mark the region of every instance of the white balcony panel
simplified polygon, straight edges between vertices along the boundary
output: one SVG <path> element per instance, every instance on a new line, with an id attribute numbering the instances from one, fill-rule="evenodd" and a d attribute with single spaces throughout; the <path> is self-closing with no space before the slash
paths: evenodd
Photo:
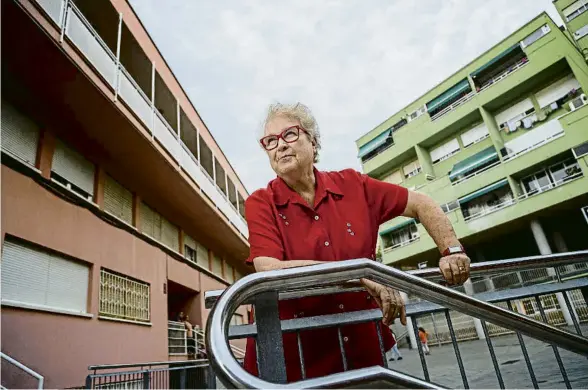
<path id="1" fill-rule="evenodd" d="M 523 113 L 533 108 L 533 104 L 531 99 L 526 99 L 502 111 L 495 116 L 497 124 L 499 125 L 503 123 L 507 122 L 518 115 Z"/>
<path id="2" fill-rule="evenodd" d="M 125 72 L 121 71 L 120 78 L 119 94 L 125 102 L 137 116 L 147 127 L 149 129 L 151 129 L 151 112 L 152 112 L 150 103 L 145 99 L 140 91 L 130 77 Z"/>
<path id="3" fill-rule="evenodd" d="M 166 125 L 163 121 L 158 115 L 154 115 L 154 121 L 153 132 L 155 137 L 164 147 L 172 156 L 176 161 L 180 161 L 180 145 L 179 140 L 175 138 L 172 134 L 170 129 Z"/>
<path id="4" fill-rule="evenodd" d="M 114 86 L 116 65 L 114 58 L 102 44 L 88 27 L 84 23 L 72 8 L 68 14 L 68 19 L 66 33 L 71 40 L 111 86 Z"/>
<path id="5" fill-rule="evenodd" d="M 571 74 L 557 81 L 540 91 L 536 93 L 536 97 L 541 108 L 549 105 L 559 99 L 563 97 L 571 91 L 575 89 L 577 90 L 581 88 L 580 84 L 576 79 L 573 74 Z"/>
<path id="6" fill-rule="evenodd" d="M 58 26 L 61 26 L 62 13 L 63 7 L 63 0 L 37 0 L 37 2 L 41 7 L 50 17 Z"/>
<path id="7" fill-rule="evenodd" d="M 563 133 L 563 128 L 558 119 L 554 119 L 533 130 L 531 130 L 511 141 L 504 143 L 509 155 L 518 154 L 525 150 L 534 148 L 550 140 Z"/>

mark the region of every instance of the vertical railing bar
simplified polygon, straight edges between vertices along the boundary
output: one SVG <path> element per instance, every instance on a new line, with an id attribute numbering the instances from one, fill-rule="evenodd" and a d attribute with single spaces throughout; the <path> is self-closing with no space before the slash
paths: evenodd
<path id="1" fill-rule="evenodd" d="M 430 377 L 423 349 L 421 344 L 420 341 L 417 341 L 417 346 L 419 353 L 422 368 L 425 381 L 430 382 Z M 414 317 L 412 320 L 413 331 L 417 339 L 419 339 L 419 337 L 417 325 L 417 317 Z"/>
<path id="2" fill-rule="evenodd" d="M 343 370 L 346 371 L 348 370 L 348 367 L 346 355 L 343 342 L 343 338 L 342 334 L 341 329 L 340 327 L 337 327 L 338 336 L 339 344 L 342 360 L 343 366 Z"/>
<path id="3" fill-rule="evenodd" d="M 481 320 L 481 322 L 488 348 L 495 371 L 499 383 L 500 389 L 505 389 L 504 381 L 503 380 L 498 363 L 495 353 L 485 321 Z"/>
<path id="4" fill-rule="evenodd" d="M 558 347 L 552 344 L 551 346 L 553 350 L 554 354 L 564 381 L 566 388 L 570 389 L 572 388 L 570 383 L 564 366 L 559 353 Z M 548 320 L 544 310 L 539 296 L 536 294 L 535 298 L 541 317 L 545 323 L 548 323 Z"/>
<path id="5" fill-rule="evenodd" d="M 577 334 L 582 335 L 582 332 L 577 319 L 576 314 L 570 301 L 568 296 L 567 291 L 563 291 L 562 294 L 567 307 L 570 314 L 571 314 L 575 329 L 577 333 Z"/>
<path id="6" fill-rule="evenodd" d="M 539 388 L 538 384 L 528 353 L 522 334 L 518 331 L 516 331 L 517 337 L 528 369 L 534 389 L 538 389 Z M 513 312 L 513 307 L 511 301 L 507 300 L 506 302 L 509 310 Z"/>
<path id="7" fill-rule="evenodd" d="M 304 361 L 303 351 L 301 339 L 300 331 L 295 332 L 297 335 L 298 351 L 300 363 L 301 371 L 301 375 L 302 379 L 306 379 L 306 373 Z"/>
<path id="8" fill-rule="evenodd" d="M 445 315 L 451 338 L 459 368 L 463 383 L 465 389 L 469 389 L 469 386 L 465 370 L 459 349 L 452 322 L 450 315 L 449 310 L 445 310 Z"/>
<path id="9" fill-rule="evenodd" d="M 92 387 L 93 378 L 90 373 L 89 375 L 87 375 L 85 383 L 85 388 L 87 389 L 91 389 Z"/>
<path id="10" fill-rule="evenodd" d="M 378 337 L 378 341 L 381 355 L 383 363 L 384 368 L 388 368 L 388 361 L 386 357 L 386 352 L 384 346 L 383 339 L 380 326 L 379 324 L 380 320 L 376 320 L 375 319 L 374 324 L 376 328 L 376 332 Z"/>

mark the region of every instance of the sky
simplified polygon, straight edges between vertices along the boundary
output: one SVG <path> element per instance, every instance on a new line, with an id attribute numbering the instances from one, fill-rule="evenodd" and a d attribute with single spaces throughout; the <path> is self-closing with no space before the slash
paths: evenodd
<path id="1" fill-rule="evenodd" d="M 321 170 L 361 169 L 357 154 L 356 140 L 545 10 L 558 24 L 562 23 L 551 0 L 264 0 L 255 1 L 233 0 L 219 1 L 197 0 L 129 0 L 212 134 L 249 192 L 265 187 L 275 177 L 265 153 L 258 144 L 262 124 L 268 105 L 275 102 L 290 103 L 301 102 L 310 107 L 319 124 L 323 147 L 317 168 Z"/>

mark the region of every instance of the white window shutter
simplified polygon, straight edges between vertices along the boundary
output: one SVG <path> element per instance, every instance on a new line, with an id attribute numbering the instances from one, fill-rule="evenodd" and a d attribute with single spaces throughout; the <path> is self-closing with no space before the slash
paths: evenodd
<path id="1" fill-rule="evenodd" d="M 95 168 L 93 164 L 87 160 L 80 154 L 67 146 L 62 142 L 58 140 L 55 149 L 53 157 L 52 170 L 60 176 L 78 187 L 90 195 L 94 195 L 94 180 Z"/>
<path id="2" fill-rule="evenodd" d="M 466 147 L 487 136 L 490 133 L 484 123 L 483 123 L 465 132 L 461 136 L 462 142 L 465 148 Z"/>
<path id="3" fill-rule="evenodd" d="M 507 122 L 513 118 L 533 108 L 533 104 L 530 99 L 526 99 L 502 111 L 495 116 L 496 121 L 498 125 Z"/>
<path id="4" fill-rule="evenodd" d="M 148 206 L 142 202 L 140 209 L 140 218 L 141 232 L 157 240 L 156 233 L 156 226 L 155 226 L 157 222 L 155 216 L 155 212 Z"/>
<path id="5" fill-rule="evenodd" d="M 2 256 L 2 300 L 6 300 L 58 309 L 63 309 L 83 313 L 87 312 L 87 306 L 89 275 L 89 266 L 68 259 L 51 253 L 31 248 L 22 244 L 5 240 Z"/>
<path id="6" fill-rule="evenodd" d="M 222 276 L 222 260 L 218 255 L 214 254 L 213 256 L 212 267 L 212 272 L 217 275 L 220 276 Z"/>
<path id="7" fill-rule="evenodd" d="M 129 224 L 132 224 L 133 202 L 133 194 L 109 176 L 106 176 L 104 191 L 104 208 L 106 211 Z"/>
<path id="8" fill-rule="evenodd" d="M 545 107 L 549 105 L 553 102 L 563 97 L 573 89 L 580 89 L 581 87 L 579 83 L 576 79 L 573 74 L 571 74 L 553 83 L 547 87 L 536 93 L 536 97 L 541 108 Z"/>
<path id="9" fill-rule="evenodd" d="M 225 262 L 225 281 L 226 279 L 229 283 L 233 283 L 234 282 L 233 271 L 233 267 L 229 264 Z"/>
<path id="10" fill-rule="evenodd" d="M 7 152 L 32 166 L 35 166 L 37 154 L 37 150 L 39 141 L 39 129 L 37 125 L 11 105 L 2 100 L 1 107 L 1 146 L 2 150 Z"/>
<path id="11" fill-rule="evenodd" d="M 163 244 L 176 251 L 179 251 L 179 229 L 165 218 L 161 217 L 161 241 Z"/>
<path id="12" fill-rule="evenodd" d="M 197 264 L 201 266 L 206 269 L 209 269 L 208 250 L 208 249 L 203 246 L 204 245 L 199 244 L 196 249 L 197 253 Z"/>
<path id="13" fill-rule="evenodd" d="M 430 151 L 431 160 L 434 162 L 441 160 L 443 157 L 448 155 L 460 149 L 458 139 L 452 139 L 447 142 L 435 148 Z"/>

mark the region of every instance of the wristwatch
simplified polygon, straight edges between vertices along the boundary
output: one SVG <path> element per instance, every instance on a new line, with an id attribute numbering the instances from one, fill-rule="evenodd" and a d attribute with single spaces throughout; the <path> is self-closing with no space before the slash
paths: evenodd
<path id="1" fill-rule="evenodd" d="M 442 255 L 443 257 L 451 255 L 460 253 L 464 253 L 465 255 L 465 251 L 462 245 L 458 245 L 460 246 L 451 246 L 446 249 L 442 252 Z"/>

